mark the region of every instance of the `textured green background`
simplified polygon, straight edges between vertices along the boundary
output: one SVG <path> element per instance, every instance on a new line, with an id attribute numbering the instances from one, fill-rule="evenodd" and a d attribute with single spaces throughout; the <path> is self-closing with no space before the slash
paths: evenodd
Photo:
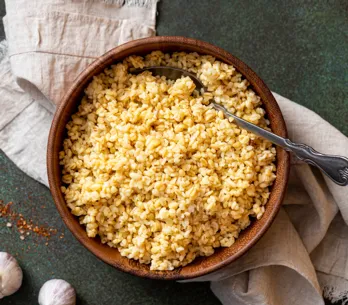
<path id="1" fill-rule="evenodd" d="M 181 35 L 202 39 L 224 48 L 244 61 L 260 75 L 272 90 L 314 110 L 348 136 L 348 4 L 347 0 L 335 1 L 258 1 L 162 0 L 159 4 L 157 35 Z M 6 227 L 6 220 L 0 218 L 0 251 L 7 251 L 16 255 L 24 271 L 24 283 L 19 292 L 10 297 L 1 300 L 1 305 L 15 304 L 20 305 L 36 304 L 38 290 L 46 280 L 53 278 L 62 278 L 73 284 L 78 293 L 78 304 L 98 305 L 177 304 L 220 304 L 211 292 L 207 283 L 182 284 L 149 280 L 134 277 L 118 271 L 100 261 L 79 244 L 64 226 L 55 208 L 48 189 L 23 174 L 4 154 L 0 153 L 0 198 L 5 202 L 14 201 L 13 209 L 40 224 L 52 226 L 65 235 L 64 240 L 54 236 L 47 247 L 44 240 L 31 235 L 21 242 L 17 231 Z M 5 11 L 3 0 L 0 0 L 0 12 L 3 17 Z M 3 39 L 3 31 L 0 27 L 0 38 Z"/>

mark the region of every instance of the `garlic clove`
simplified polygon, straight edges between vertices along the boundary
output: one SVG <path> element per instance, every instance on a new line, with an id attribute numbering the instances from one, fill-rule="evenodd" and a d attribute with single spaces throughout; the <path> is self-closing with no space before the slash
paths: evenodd
<path id="1" fill-rule="evenodd" d="M 53 279 L 48 281 L 44 284 L 40 290 L 39 294 L 39 298 L 38 300 L 40 305 L 76 305 L 76 294 L 74 288 L 67 282 L 63 280 L 59 279 Z"/>
<path id="2" fill-rule="evenodd" d="M 22 270 L 19 265 L 17 261 L 14 257 L 9 254 L 5 252 L 0 252 L 0 299 L 6 296 L 8 296 L 14 293 L 21 287 L 23 276 Z"/>

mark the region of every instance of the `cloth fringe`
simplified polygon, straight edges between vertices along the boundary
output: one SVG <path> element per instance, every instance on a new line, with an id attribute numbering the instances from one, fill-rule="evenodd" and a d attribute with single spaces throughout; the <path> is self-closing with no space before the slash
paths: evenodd
<path id="1" fill-rule="evenodd" d="M 0 40 L 0 63 L 2 62 L 3 58 L 7 55 L 8 51 L 8 44 L 6 40 L 2 40 L 1 42 Z"/>
<path id="2" fill-rule="evenodd" d="M 324 298 L 328 300 L 332 303 L 335 303 L 340 302 L 341 305 L 348 305 L 348 291 L 340 291 L 335 288 L 336 287 L 330 286 L 325 286 L 323 289 L 323 294 Z"/>
<path id="3" fill-rule="evenodd" d="M 348 305 L 348 281 L 344 278 L 320 272 L 317 273 L 320 286 L 321 286 L 323 290 L 323 294 L 324 298 L 328 300 L 332 303 L 334 304 L 338 302 L 342 305 Z"/>
<path id="4" fill-rule="evenodd" d="M 107 4 L 115 4 L 119 6 L 120 7 L 124 6 L 135 7 L 143 7 L 150 8 L 157 4 L 158 0 L 100 0 Z"/>

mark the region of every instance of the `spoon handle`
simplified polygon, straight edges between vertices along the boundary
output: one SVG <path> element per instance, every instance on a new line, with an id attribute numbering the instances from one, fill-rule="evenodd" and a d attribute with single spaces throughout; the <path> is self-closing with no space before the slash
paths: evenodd
<path id="1" fill-rule="evenodd" d="M 225 116 L 233 118 L 235 123 L 239 126 L 259 136 L 264 138 L 288 151 L 293 153 L 301 160 L 318 168 L 337 184 L 343 186 L 348 185 L 348 158 L 340 156 L 321 154 L 308 145 L 295 143 L 288 139 L 279 136 L 269 131 L 255 125 L 230 113 L 226 108 L 215 102 L 212 102 L 213 107 L 217 110 L 223 112 Z"/>
<path id="2" fill-rule="evenodd" d="M 297 158 L 307 163 L 317 167 L 337 184 L 343 186 L 348 185 L 348 159 L 344 157 L 340 156 L 330 155 L 320 153 L 315 150 L 311 147 L 305 144 L 294 143 L 288 139 L 286 139 L 287 147 L 283 149 L 293 152 L 297 157 Z"/>

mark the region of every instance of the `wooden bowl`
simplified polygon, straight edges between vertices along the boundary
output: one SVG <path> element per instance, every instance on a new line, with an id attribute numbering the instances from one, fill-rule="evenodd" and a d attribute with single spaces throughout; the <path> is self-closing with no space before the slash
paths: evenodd
<path id="1" fill-rule="evenodd" d="M 230 248 L 218 248 L 214 254 L 208 257 L 199 257 L 187 266 L 170 271 L 151 271 L 147 265 L 141 264 L 136 261 L 121 256 L 118 250 L 101 243 L 99 238 L 88 238 L 84 226 L 80 225 L 77 218 L 70 213 L 60 189 L 62 185 L 58 154 L 62 149 L 62 143 L 66 133 L 65 127 L 71 116 L 77 109 L 83 95 L 83 91 L 90 82 L 93 76 L 99 74 L 107 67 L 121 60 L 130 55 L 144 55 L 155 50 L 166 52 L 183 51 L 211 55 L 223 62 L 233 65 L 251 84 L 256 93 L 261 97 L 273 132 L 283 137 L 287 136 L 286 126 L 281 112 L 275 99 L 265 84 L 246 64 L 224 50 L 205 42 L 183 37 L 166 36 L 141 39 L 124 44 L 111 50 L 88 66 L 76 79 L 70 89 L 63 98 L 55 114 L 50 131 L 48 144 L 47 155 L 48 178 L 52 195 L 58 210 L 64 222 L 79 241 L 94 254 L 105 262 L 121 270 L 136 275 L 156 279 L 177 280 L 188 279 L 204 275 L 223 267 L 234 261 L 241 256 L 257 242 L 270 226 L 280 208 L 286 189 L 289 171 L 289 154 L 277 147 L 277 177 L 272 187 L 271 193 L 263 217 L 259 220 L 254 220 L 248 228 L 241 232 L 240 236 Z"/>

